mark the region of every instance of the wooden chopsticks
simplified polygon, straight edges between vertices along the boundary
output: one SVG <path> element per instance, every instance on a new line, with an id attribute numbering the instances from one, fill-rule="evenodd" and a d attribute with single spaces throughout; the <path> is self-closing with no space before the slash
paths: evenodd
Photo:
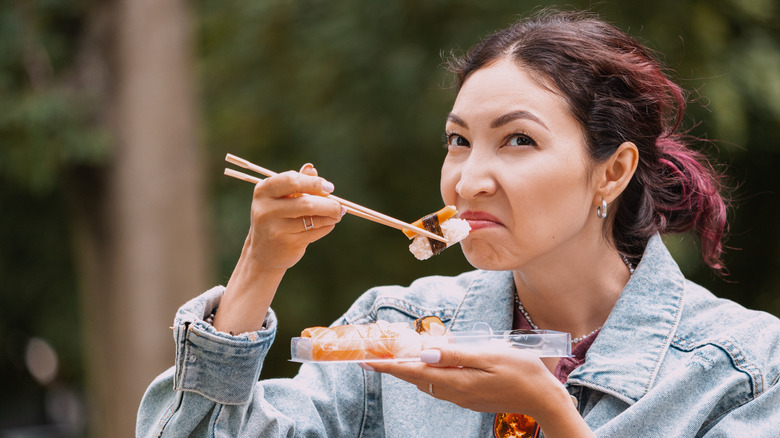
<path id="1" fill-rule="evenodd" d="M 347 208 L 347 212 L 356 216 L 373 221 L 377 223 L 401 230 L 408 230 L 445 243 L 449 243 L 444 237 L 437 235 L 426 230 L 404 222 L 394 218 L 331 194 L 326 197 L 336 201 Z M 225 159 L 228 162 L 243 168 L 254 171 L 262 175 L 269 177 L 277 175 L 277 173 L 252 163 L 246 160 L 231 154 L 227 154 Z M 242 180 L 256 184 L 262 179 L 232 169 L 226 168 L 223 174 Z"/>

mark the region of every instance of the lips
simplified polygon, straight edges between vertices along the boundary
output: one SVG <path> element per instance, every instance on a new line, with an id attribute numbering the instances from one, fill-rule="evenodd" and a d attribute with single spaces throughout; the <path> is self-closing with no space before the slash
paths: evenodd
<path id="1" fill-rule="evenodd" d="M 467 221 L 471 227 L 472 231 L 485 228 L 503 226 L 503 224 L 494 216 L 488 213 L 480 211 L 473 211 L 469 210 L 459 214 L 459 218 Z"/>

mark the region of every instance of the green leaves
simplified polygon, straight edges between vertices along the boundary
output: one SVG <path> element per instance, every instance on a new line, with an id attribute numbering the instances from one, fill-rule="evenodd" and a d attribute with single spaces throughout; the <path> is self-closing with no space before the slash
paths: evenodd
<path id="1" fill-rule="evenodd" d="M 103 118 L 98 117 L 101 88 L 93 88 L 96 84 L 77 85 L 75 73 L 79 66 L 79 43 L 83 30 L 83 19 L 86 14 L 85 5 L 80 2 L 51 0 L 44 2 L 14 2 L 0 10 L 0 113 L 0 179 L 12 182 L 34 192 L 49 191 L 60 181 L 62 167 L 69 165 L 102 164 L 110 150 L 110 144 Z"/>
<path id="2" fill-rule="evenodd" d="M 6 106 L 0 113 L 0 138 L 2 142 L 0 149 L 0 176 L 12 181 L 33 191 L 42 191 L 51 190 L 54 185 L 58 184 L 63 166 L 87 165 L 98 165 L 104 162 L 110 150 L 109 136 L 105 128 L 90 122 L 92 107 L 91 102 L 82 96 L 66 93 L 59 90 L 45 92 L 20 92 L 6 100 Z"/>

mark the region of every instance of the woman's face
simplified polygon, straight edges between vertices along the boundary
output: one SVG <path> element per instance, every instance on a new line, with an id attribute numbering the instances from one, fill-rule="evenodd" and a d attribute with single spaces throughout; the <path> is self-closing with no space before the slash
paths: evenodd
<path id="1" fill-rule="evenodd" d="M 562 97 L 545 88 L 511 61 L 499 60 L 473 73 L 462 86 L 446 123 L 448 152 L 442 168 L 441 191 L 445 203 L 456 205 L 460 217 L 469 221 L 473 232 L 460 244 L 471 265 L 481 269 L 498 270 L 519 269 L 532 263 L 564 257 L 581 247 L 585 239 L 592 239 L 597 219 L 594 208 L 595 186 L 589 179 L 587 152 L 582 128 L 570 113 Z"/>

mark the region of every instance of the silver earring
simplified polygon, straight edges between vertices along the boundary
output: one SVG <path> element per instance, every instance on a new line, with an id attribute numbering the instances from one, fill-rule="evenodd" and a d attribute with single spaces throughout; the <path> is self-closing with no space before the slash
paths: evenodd
<path id="1" fill-rule="evenodd" d="M 602 199 L 602 202 L 600 206 L 598 206 L 596 212 L 598 217 L 602 219 L 605 219 L 607 215 L 607 205 L 606 201 Z"/>

